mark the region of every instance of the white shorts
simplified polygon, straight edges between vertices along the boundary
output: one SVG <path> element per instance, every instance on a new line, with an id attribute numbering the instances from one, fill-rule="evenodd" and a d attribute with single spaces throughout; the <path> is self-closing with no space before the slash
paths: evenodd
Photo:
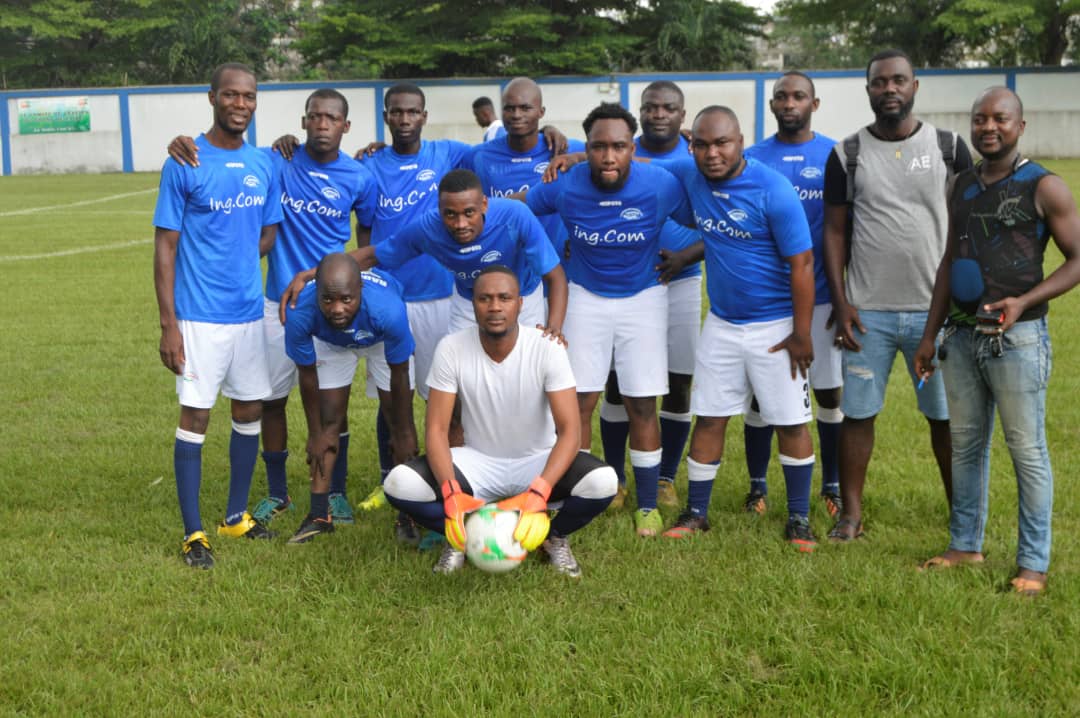
<path id="1" fill-rule="evenodd" d="M 579 393 L 603 391 L 611 367 L 617 372 L 621 395 L 631 397 L 665 396 L 668 392 L 668 369 L 667 352 L 654 350 L 662 338 L 668 335 L 668 320 L 667 287 L 662 285 L 651 287 L 629 297 L 610 298 L 595 294 L 572 282 L 569 287 L 568 308 L 563 332 L 568 344 L 568 353 Z"/>
<path id="2" fill-rule="evenodd" d="M 414 355 L 410 362 L 410 382 L 426 401 L 428 394 L 426 381 L 437 344 L 448 332 L 451 314 L 451 297 L 445 297 L 440 299 L 406 303 L 410 329 L 415 343 Z M 380 351 L 378 356 L 368 356 L 368 371 L 369 379 L 366 389 L 367 397 L 377 398 L 376 385 L 370 378 L 374 372 L 389 377 L 389 368 L 385 361 L 384 354 Z M 418 383 L 414 377 L 421 377 Z"/>
<path id="3" fill-rule="evenodd" d="M 668 372 L 673 374 L 688 375 L 693 374 L 697 346 L 701 328 L 701 315 L 702 299 L 701 290 L 702 276 L 697 274 L 668 284 L 668 331 L 667 336 Z"/>
<path id="4" fill-rule="evenodd" d="M 316 356 L 316 367 L 320 389 L 332 389 L 351 385 L 360 357 L 366 357 L 366 382 L 368 387 L 386 392 L 390 391 L 390 368 L 385 359 L 384 346 L 382 342 L 367 347 L 357 348 L 350 348 L 334 345 L 313 337 Z M 412 365 L 410 361 L 410 389 L 413 385 Z M 377 392 L 372 395 L 373 399 L 378 396 Z"/>
<path id="5" fill-rule="evenodd" d="M 453 463 L 467 479 L 475 497 L 487 502 L 514 496 L 527 490 L 532 481 L 541 473 L 549 457 L 549 452 L 542 452 L 526 457 L 502 458 L 489 456 L 467 446 L 451 448 Z"/>
<path id="6" fill-rule="evenodd" d="M 519 324 L 530 327 L 538 325 L 546 326 L 547 305 L 543 292 L 542 283 L 531 293 L 523 297 L 523 305 L 518 320 Z M 472 301 L 461 296 L 456 291 L 451 297 L 449 333 L 453 333 L 462 329 L 476 326 L 475 314 Z"/>
<path id="7" fill-rule="evenodd" d="M 731 324 L 710 313 L 705 320 L 698 349 L 694 373 L 695 379 L 691 395 L 691 412 L 697 416 L 726 417 L 745 413 L 752 398 L 756 397 L 760 415 L 767 424 L 781 426 L 799 425 L 808 422 L 812 417 L 808 381 L 798 374 L 795 380 L 791 378 L 790 359 L 786 350 L 769 354 L 768 349 L 784 340 L 792 332 L 793 322 L 790 317 L 771 321 L 746 324 Z"/>
<path id="8" fill-rule="evenodd" d="M 295 364 L 285 353 L 285 332 L 279 316 L 279 302 L 264 298 L 263 328 L 265 336 L 267 360 L 271 390 L 265 400 L 277 400 L 287 397 L 298 381 L 298 372 Z"/>
<path id="9" fill-rule="evenodd" d="M 182 374 L 176 377 L 176 390 L 181 405 L 201 409 L 212 408 L 219 392 L 228 398 L 244 401 L 260 401 L 270 393 L 263 325 L 261 320 L 238 324 L 218 324 L 180 320 L 178 324 L 183 341 L 185 361 Z"/>
<path id="10" fill-rule="evenodd" d="M 829 330 L 825 328 L 832 311 L 831 302 L 814 306 L 811 329 L 814 358 L 809 373 L 811 387 L 815 389 L 834 389 L 843 386 L 843 352 L 835 343 L 835 328 Z"/>

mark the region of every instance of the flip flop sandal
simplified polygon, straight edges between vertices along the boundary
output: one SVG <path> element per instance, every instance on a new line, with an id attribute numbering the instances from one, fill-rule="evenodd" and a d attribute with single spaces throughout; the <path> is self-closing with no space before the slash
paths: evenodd
<path id="1" fill-rule="evenodd" d="M 838 520 L 831 530 L 827 534 L 828 539 L 835 543 L 843 543 L 865 537 L 861 522 L 856 522 L 850 519 L 843 518 Z M 850 527 L 851 531 L 846 530 Z"/>
<path id="2" fill-rule="evenodd" d="M 1019 577 L 1019 576 L 1009 581 L 1015 593 L 1026 596 L 1032 597 L 1039 596 L 1046 588 L 1046 579 L 1034 579 Z"/>

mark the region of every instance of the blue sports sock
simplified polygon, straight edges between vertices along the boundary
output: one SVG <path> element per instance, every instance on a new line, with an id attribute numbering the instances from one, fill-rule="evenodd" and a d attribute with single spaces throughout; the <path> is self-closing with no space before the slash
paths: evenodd
<path id="1" fill-rule="evenodd" d="M 337 494 L 346 495 L 346 489 L 348 462 L 349 432 L 344 432 L 339 435 L 339 446 L 334 465 L 331 478 L 330 493 Z"/>
<path id="2" fill-rule="evenodd" d="M 688 499 L 687 508 L 691 515 L 707 517 L 713 484 L 720 462 L 712 463 L 700 463 L 688 457 L 687 462 L 688 484 Z"/>
<path id="3" fill-rule="evenodd" d="M 829 410 L 818 409 L 817 427 L 819 439 L 819 449 L 821 461 L 822 481 L 822 492 L 839 495 L 838 458 L 839 435 L 843 414 L 839 409 Z M 832 421 L 831 411 L 838 413 L 840 418 L 836 421 Z M 830 416 L 825 416 L 826 411 L 830 412 Z"/>
<path id="4" fill-rule="evenodd" d="M 310 510 L 309 515 L 316 518 L 321 518 L 325 519 L 329 517 L 329 493 L 319 493 L 311 492 Z"/>
<path id="5" fill-rule="evenodd" d="M 204 436 L 177 428 L 174 446 L 174 469 L 178 499 L 186 537 L 194 532 L 203 530 L 199 506 L 199 497 L 201 481 L 201 453 Z"/>
<path id="6" fill-rule="evenodd" d="M 779 458 L 786 483 L 788 509 L 789 515 L 808 517 L 810 506 L 810 496 L 814 463 L 814 455 L 804 458 L 792 458 L 781 454 Z"/>
<path id="7" fill-rule="evenodd" d="M 262 451 L 262 457 L 266 467 L 268 490 L 270 496 L 283 502 L 287 501 L 288 497 L 286 464 L 289 451 Z"/>
<path id="8" fill-rule="evenodd" d="M 390 447 L 390 428 L 381 410 L 377 412 L 376 427 L 377 443 L 381 476 L 384 480 L 389 472 L 393 467 L 392 453 Z"/>
<path id="9" fill-rule="evenodd" d="M 247 509 L 253 473 L 259 452 L 259 441 L 260 421 L 243 424 L 233 421 L 229 448 L 230 470 L 230 484 L 225 523 L 230 526 L 240 521 Z"/>
<path id="10" fill-rule="evenodd" d="M 772 444 L 773 430 L 772 426 L 763 424 L 759 425 L 750 422 L 755 420 L 748 414 L 744 426 L 744 437 L 747 468 L 751 483 L 751 490 L 763 494 L 767 494 L 767 478 L 768 466 L 772 450 Z"/>
<path id="11" fill-rule="evenodd" d="M 639 451 L 631 448 L 629 451 L 635 482 L 638 510 L 656 510 L 660 462 L 662 451 L 658 449 L 653 451 Z"/>
<path id="12" fill-rule="evenodd" d="M 620 404 L 611 404 L 605 400 L 601 403 L 599 424 L 605 463 L 609 464 L 615 471 L 620 485 L 625 485 L 626 481 L 625 467 L 626 455 L 626 448 L 629 432 L 629 422 L 624 406 Z"/>
<path id="13" fill-rule="evenodd" d="M 682 414 L 660 411 L 659 416 L 662 456 L 660 464 L 660 480 L 673 481 L 678 469 L 690 432 L 692 415 L 688 413 Z"/>
<path id="14" fill-rule="evenodd" d="M 587 498 L 571 495 L 565 499 L 555 518 L 551 521 L 550 534 L 559 537 L 565 537 L 585 526 L 597 516 L 603 512 L 613 497 L 597 498 Z"/>

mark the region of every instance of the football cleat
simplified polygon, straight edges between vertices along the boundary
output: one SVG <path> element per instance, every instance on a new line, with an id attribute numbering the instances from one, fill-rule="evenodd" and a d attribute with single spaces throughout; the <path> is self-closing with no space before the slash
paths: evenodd
<path id="1" fill-rule="evenodd" d="M 821 495 L 827 511 L 830 517 L 835 518 L 839 516 L 843 509 L 843 501 L 839 494 L 831 493 L 827 493 L 823 492 Z"/>
<path id="2" fill-rule="evenodd" d="M 465 560 L 465 553 L 456 549 L 448 542 L 444 547 L 439 558 L 432 569 L 433 573 L 440 574 L 447 574 L 455 572 L 459 570 L 464 566 Z"/>
<path id="3" fill-rule="evenodd" d="M 331 493 L 329 497 L 330 514 L 333 522 L 344 524 L 355 524 L 355 519 L 353 511 L 346 495 L 342 493 Z"/>
<path id="4" fill-rule="evenodd" d="M 288 540 L 288 544 L 301 544 L 309 542 L 317 536 L 323 534 L 333 533 L 335 529 L 332 521 L 325 518 L 317 517 L 313 517 L 309 514 L 305 518 L 297 532 Z"/>
<path id="5" fill-rule="evenodd" d="M 214 561 L 212 549 L 204 531 L 195 531 L 185 539 L 182 545 L 182 556 L 187 565 L 194 568 L 209 569 L 213 567 Z"/>
<path id="6" fill-rule="evenodd" d="M 244 512 L 243 516 L 236 524 L 228 525 L 223 522 L 217 526 L 217 535 L 233 538 L 261 539 L 268 540 L 275 537 L 276 533 L 270 531 L 261 523 L 255 520 L 250 513 Z"/>
<path id="7" fill-rule="evenodd" d="M 799 551 L 805 553 L 810 553 L 814 551 L 817 546 L 817 541 L 811 529 L 808 518 L 796 515 L 790 515 L 785 528 L 785 539 Z"/>
<path id="8" fill-rule="evenodd" d="M 607 507 L 607 511 L 619 511 L 624 507 L 628 493 L 625 484 L 619 484 L 615 495 Z"/>
<path id="9" fill-rule="evenodd" d="M 658 498 L 657 496 L 658 505 L 676 508 L 680 506 L 680 502 L 673 481 L 661 479 L 658 483 Z"/>
<path id="10" fill-rule="evenodd" d="M 411 517 L 403 512 L 400 512 L 394 522 L 395 536 L 398 541 L 413 546 L 419 546 L 421 539 L 419 528 Z"/>
<path id="11" fill-rule="evenodd" d="M 639 509 L 634 514 L 634 522 L 637 535 L 641 537 L 654 537 L 659 535 L 663 530 L 663 519 L 658 509 L 647 510 Z"/>
<path id="12" fill-rule="evenodd" d="M 669 538 L 686 538 L 701 534 L 710 530 L 710 526 L 706 517 L 692 514 L 688 512 L 683 512 L 672 527 L 663 532 L 663 536 Z"/>
<path id="13" fill-rule="evenodd" d="M 381 483 L 363 500 L 358 505 L 359 509 L 363 511 L 370 511 L 377 510 L 387 505 L 387 501 Z"/>
<path id="14" fill-rule="evenodd" d="M 557 572 L 572 578 L 579 578 L 581 574 L 581 569 L 571 551 L 566 537 L 554 536 L 549 535 L 542 545 L 542 549 L 548 557 L 548 561 Z"/>
<path id="15" fill-rule="evenodd" d="M 764 515 L 767 511 L 766 495 L 757 491 L 752 491 L 747 494 L 743 504 L 743 510 L 747 513 L 760 515 Z"/>
<path id="16" fill-rule="evenodd" d="M 289 497 L 283 500 L 272 496 L 268 496 L 259 501 L 259 502 L 251 513 L 252 517 L 260 523 L 265 525 L 270 523 L 277 516 L 288 511 L 295 511 L 295 506 Z"/>

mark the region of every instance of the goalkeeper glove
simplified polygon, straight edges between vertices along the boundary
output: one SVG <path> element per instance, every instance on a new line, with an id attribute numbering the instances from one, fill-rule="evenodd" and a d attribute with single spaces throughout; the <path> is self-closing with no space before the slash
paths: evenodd
<path id="1" fill-rule="evenodd" d="M 468 494 L 463 493 L 459 483 L 456 479 L 452 479 L 442 484 L 441 488 L 445 517 L 445 535 L 448 542 L 457 550 L 463 551 L 466 537 L 464 522 L 466 514 L 483 506 L 484 502 Z"/>
<path id="2" fill-rule="evenodd" d="M 532 552 L 543 542 L 549 532 L 550 522 L 547 512 L 547 501 L 552 487 L 537 476 L 526 491 L 518 495 L 497 503 L 498 509 L 519 511 L 519 519 L 513 535 L 526 551 Z"/>

